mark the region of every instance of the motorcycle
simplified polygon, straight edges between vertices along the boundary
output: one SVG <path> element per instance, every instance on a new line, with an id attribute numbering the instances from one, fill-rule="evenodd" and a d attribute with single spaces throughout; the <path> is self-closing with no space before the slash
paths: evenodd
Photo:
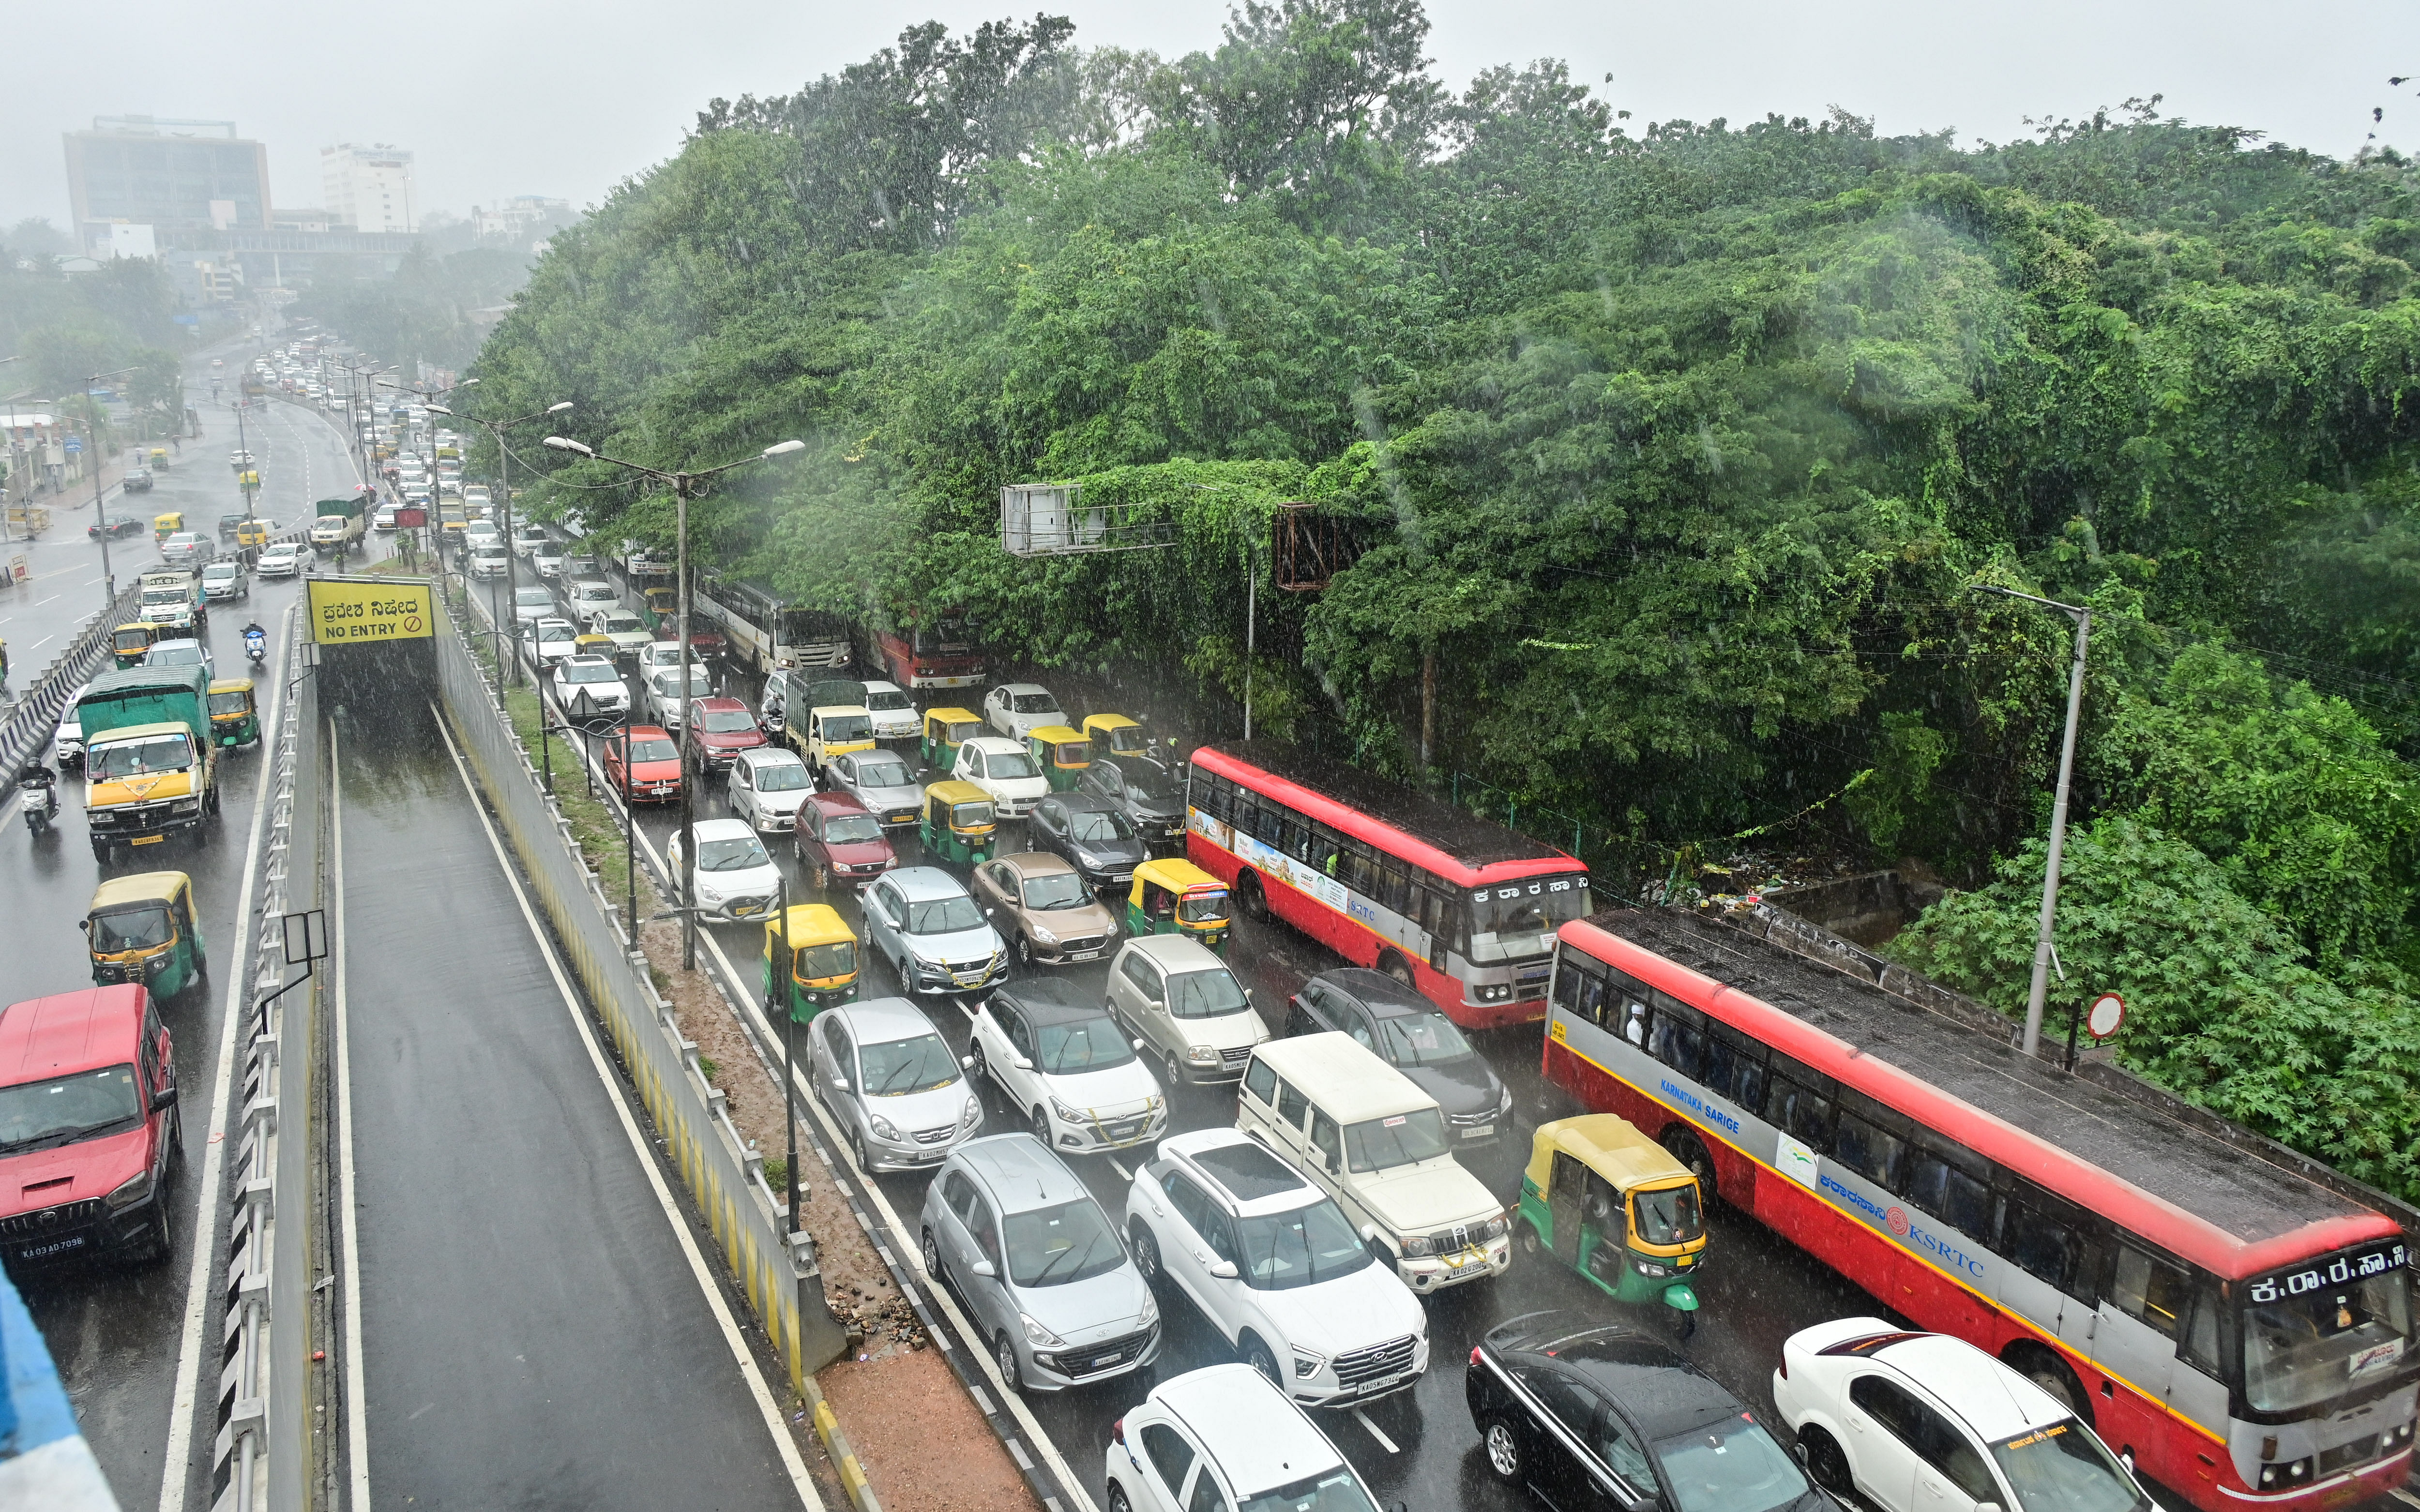
<path id="1" fill-rule="evenodd" d="M 256 625 L 246 627 L 243 632 L 245 654 L 255 667 L 264 666 L 267 654 L 267 637 L 264 630 Z"/>
<path id="2" fill-rule="evenodd" d="M 44 773 L 41 777 L 28 776 L 20 778 L 19 786 L 24 820 L 30 834 L 39 836 L 47 832 L 57 818 L 59 807 L 55 786 Z"/>

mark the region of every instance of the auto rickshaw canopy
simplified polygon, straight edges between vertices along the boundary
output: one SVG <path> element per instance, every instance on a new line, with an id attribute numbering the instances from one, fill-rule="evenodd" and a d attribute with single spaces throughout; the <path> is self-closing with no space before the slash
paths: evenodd
<path id="1" fill-rule="evenodd" d="M 163 537 L 182 531 L 186 528 L 182 511 L 166 511 L 155 515 L 153 524 L 155 536 Z"/>
<path id="2" fill-rule="evenodd" d="M 1695 1184 L 1694 1174 L 1659 1144 L 1627 1121 L 1612 1114 L 1591 1114 L 1540 1124 L 1534 1131 L 1531 1155 L 1524 1175 L 1541 1192 L 1550 1188 L 1552 1157 L 1558 1151 L 1568 1154 L 1603 1177 L 1626 1200 L 1633 1192 Z"/>
<path id="3" fill-rule="evenodd" d="M 615 646 L 612 636 L 589 631 L 574 637 L 575 654 L 582 656 L 595 655 L 613 657 L 615 653 Z"/>
<path id="4" fill-rule="evenodd" d="M 1104 713 L 1086 716 L 1082 725 L 1085 738 L 1102 754 L 1125 756 L 1144 755 L 1148 752 L 1150 743 L 1143 726 L 1137 721 L 1122 714 Z"/>
<path id="5" fill-rule="evenodd" d="M 945 820 L 951 831 L 967 835 L 987 834 L 995 828 L 996 818 L 990 797 L 983 788 L 968 781 L 951 779 L 933 783 L 926 787 L 926 819 L 938 823 Z"/>
<path id="6" fill-rule="evenodd" d="M 962 744 L 965 740 L 981 732 L 984 726 L 980 715 L 961 708 L 945 707 L 930 709 L 926 711 L 924 727 L 926 742 L 939 741 L 954 749 Z"/>
<path id="7" fill-rule="evenodd" d="M 1089 768 L 1093 751 L 1087 738 L 1078 730 L 1063 725 L 1035 726 L 1027 732 L 1027 743 L 1038 762 L 1063 772 L 1077 772 Z"/>
<path id="8" fill-rule="evenodd" d="M 760 961 L 769 961 L 783 938 L 792 953 L 792 978 L 803 986 L 826 988 L 844 984 L 858 975 L 857 937 L 836 910 L 825 904 L 792 905 L 779 921 L 767 920 Z"/>
<path id="9" fill-rule="evenodd" d="M 1229 916 L 1229 886 L 1189 861 L 1180 858 L 1161 858 L 1145 861 L 1135 869 L 1129 899 L 1130 905 L 1148 918 L 1172 917 L 1185 926 L 1198 929 L 1224 924 Z"/>

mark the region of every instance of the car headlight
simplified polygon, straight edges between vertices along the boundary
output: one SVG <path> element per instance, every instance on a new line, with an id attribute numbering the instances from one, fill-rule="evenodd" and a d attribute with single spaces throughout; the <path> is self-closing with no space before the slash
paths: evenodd
<path id="1" fill-rule="evenodd" d="M 873 1132 L 878 1137 L 885 1140 L 896 1141 L 899 1137 L 895 1127 L 887 1119 L 878 1115 L 870 1117 L 870 1125 Z"/>
<path id="2" fill-rule="evenodd" d="M 1058 943 L 1058 938 L 1055 933 L 1040 925 L 1029 926 L 1029 932 L 1036 940 L 1042 943 L 1054 944 Z"/>
<path id="3" fill-rule="evenodd" d="M 1293 1348 L 1295 1374 L 1297 1379 L 1307 1380 L 1316 1375 L 1326 1362 L 1325 1356 L 1295 1345 Z"/>
<path id="4" fill-rule="evenodd" d="M 1199 1065 L 1218 1065 L 1220 1059 L 1220 1052 L 1215 1048 L 1196 1045 L 1187 1047 L 1187 1059 L 1188 1063 Z"/>
<path id="5" fill-rule="evenodd" d="M 1155 1300 L 1147 1294 L 1139 1318 L 1145 1330 L 1155 1326 L 1159 1322 L 1159 1312 Z"/>
<path id="6" fill-rule="evenodd" d="M 976 1097 L 970 1093 L 965 1101 L 962 1121 L 969 1128 L 975 1126 L 980 1119 L 981 1114 L 980 1102 Z"/>
<path id="7" fill-rule="evenodd" d="M 1156 1093 L 1147 1097 L 1146 1101 L 1147 1111 L 1156 1115 L 1163 1106 L 1163 1098 Z"/>
<path id="8" fill-rule="evenodd" d="M 1509 1219 L 1505 1214 L 1499 1213 L 1486 1224 L 1481 1230 L 1482 1241 L 1491 1241 L 1503 1237 L 1509 1232 Z"/>
<path id="9" fill-rule="evenodd" d="M 150 1198 L 154 1179 L 147 1169 L 107 1194 L 104 1200 L 108 1211 L 116 1212 Z"/>
<path id="10" fill-rule="evenodd" d="M 1427 1257 L 1435 1253 L 1435 1241 L 1431 1236 L 1419 1236 L 1406 1239 L 1403 1243 L 1401 1253 L 1406 1258 Z"/>
<path id="11" fill-rule="evenodd" d="M 1029 1342 L 1038 1347 L 1055 1348 L 1063 1347 L 1065 1342 L 1028 1315 L 1020 1313 L 1019 1317 L 1022 1329 Z"/>
<path id="12" fill-rule="evenodd" d="M 1513 1101 L 1512 1096 L 1508 1085 L 1502 1091 L 1498 1106 L 1498 1117 L 1500 1118 L 1510 1114 Z"/>
<path id="13" fill-rule="evenodd" d="M 1084 1121 L 1083 1114 L 1069 1106 L 1056 1097 L 1048 1099 L 1049 1109 L 1062 1121 L 1069 1123 L 1080 1123 Z"/>

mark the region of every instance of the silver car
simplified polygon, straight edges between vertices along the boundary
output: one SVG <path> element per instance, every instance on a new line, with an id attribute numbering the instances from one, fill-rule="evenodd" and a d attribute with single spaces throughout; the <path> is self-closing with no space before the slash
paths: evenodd
<path id="1" fill-rule="evenodd" d="M 916 827 L 923 795 L 905 759 L 893 753 L 878 749 L 840 756 L 825 767 L 830 788 L 851 795 L 894 834 Z"/>
<path id="2" fill-rule="evenodd" d="M 863 912 L 866 943 L 891 965 L 904 990 L 911 993 L 985 991 L 1004 977 L 1008 959 L 1004 943 L 963 884 L 948 873 L 932 866 L 913 866 L 892 871 L 866 892 Z"/>
<path id="3" fill-rule="evenodd" d="M 1158 1311 L 1150 1288 L 1128 1257 L 1117 1228 L 1079 1179 L 1032 1134 L 1020 1132 L 970 1140 L 950 1157 L 928 1190 L 921 1216 L 921 1251 L 928 1278 L 953 1286 L 988 1341 L 1003 1380 L 1024 1392 L 1051 1392 L 1129 1375 L 1156 1358 L 1161 1340 Z"/>
<path id="4" fill-rule="evenodd" d="M 768 747 L 742 752 L 732 767 L 727 785 L 727 802 L 732 813 L 763 833 L 789 833 L 794 829 L 799 809 L 813 790 L 813 780 L 800 757 L 784 748 Z"/>
<path id="5" fill-rule="evenodd" d="M 912 1003 L 893 997 L 828 1007 L 815 1017 L 810 1031 L 813 1086 L 819 1099 L 843 1127 L 853 1156 L 861 1171 L 932 1169 L 980 1129 L 984 1115 L 965 1068 Z"/>

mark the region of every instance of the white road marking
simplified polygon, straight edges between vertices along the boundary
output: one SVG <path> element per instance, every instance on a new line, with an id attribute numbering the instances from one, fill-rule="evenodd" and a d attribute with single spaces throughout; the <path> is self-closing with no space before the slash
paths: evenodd
<path id="1" fill-rule="evenodd" d="M 617 1077 L 597 1044 L 591 1025 L 525 894 L 442 715 L 431 706 L 442 737 L 534 940 L 556 985 L 560 996 L 665 1216 L 754 1399 L 802 1504 L 814 1512 L 823 1512 L 823 1504 L 747 1343 L 737 1325 L 626 1101 Z"/>
<path id="2" fill-rule="evenodd" d="M 334 1076 L 338 1125 L 339 1209 L 346 1395 L 346 1450 L 349 1488 L 347 1512 L 370 1512 L 368 1470 L 358 1223 L 358 1197 L 349 1068 L 349 928 L 346 923 L 340 751 L 334 721 L 327 725 L 330 756 L 333 903 L 338 924 L 334 980 Z"/>
<path id="3" fill-rule="evenodd" d="M 1117 1172 L 1121 1179 L 1130 1183 L 1133 1179 L 1132 1174 L 1113 1156 L 1108 1156 L 1107 1160 L 1111 1168 Z"/>
<path id="4" fill-rule="evenodd" d="M 1363 1409 L 1357 1406 L 1352 1410 L 1352 1415 L 1377 1442 L 1384 1450 L 1391 1455 L 1400 1453 L 1400 1449 L 1366 1414 Z"/>
<path id="5" fill-rule="evenodd" d="M 27 649 L 37 650 L 57 638 L 55 632 L 52 635 L 44 637 L 43 640 L 35 643 Z"/>
<path id="6" fill-rule="evenodd" d="M 234 959 L 227 973 L 208 1145 L 209 1154 L 202 1161 L 194 1224 L 193 1254 L 187 1280 L 184 1318 L 178 1348 L 159 1507 L 162 1512 L 184 1512 L 202 1355 L 202 1339 L 211 1293 L 216 1235 L 213 1221 L 219 1212 L 225 1153 L 223 1141 L 231 1096 L 238 1026 L 250 1018 L 245 963 L 254 943 L 254 899 L 274 759 L 271 733 L 280 729 L 287 686 L 282 677 L 275 681 L 266 725 L 255 798 L 256 809 L 236 910 Z M 280 630 L 280 648 L 291 622 L 291 611 Z"/>

